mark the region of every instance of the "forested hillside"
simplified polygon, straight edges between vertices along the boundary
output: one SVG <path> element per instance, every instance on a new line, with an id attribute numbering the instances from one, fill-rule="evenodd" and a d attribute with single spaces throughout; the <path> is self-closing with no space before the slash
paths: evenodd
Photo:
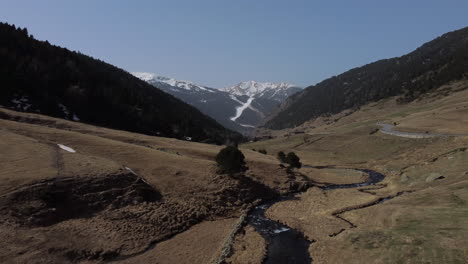
<path id="1" fill-rule="evenodd" d="M 241 136 L 223 127 L 191 106 L 160 90 L 155 88 L 125 71 L 107 63 L 73 51 L 52 45 L 45 41 L 38 41 L 28 34 L 27 30 L 4 23 L 0 23 L 0 106 L 21 111 L 34 112 L 108 127 L 153 135 L 181 138 L 189 137 L 193 140 L 219 143 L 223 143 L 229 138 Z"/>
<path id="2" fill-rule="evenodd" d="M 342 74 L 328 79 L 316 85 L 307 88 L 301 92 L 290 97 L 276 114 L 272 116 L 265 126 L 274 129 L 281 129 L 295 126 L 318 116 L 337 113 L 343 110 L 356 108 L 370 102 L 393 96 L 400 95 L 402 103 L 417 99 L 420 95 L 452 81 L 468 77 L 468 27 L 445 34 L 404 56 L 396 58 L 381 60 L 361 67 L 355 68 Z"/>

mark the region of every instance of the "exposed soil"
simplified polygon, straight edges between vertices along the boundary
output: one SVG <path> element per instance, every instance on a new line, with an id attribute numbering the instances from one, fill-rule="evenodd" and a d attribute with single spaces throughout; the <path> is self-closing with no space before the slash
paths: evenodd
<path id="1" fill-rule="evenodd" d="M 161 194 L 142 179 L 131 173 L 123 172 L 119 174 L 109 175 L 105 175 L 101 177 L 64 177 L 45 180 L 30 185 L 24 186 L 2 197 L 0 201 L 1 205 L 1 211 L 4 216 L 10 216 L 22 225 L 43 226 L 49 226 L 73 218 L 87 218 L 109 207 L 115 209 L 131 205 L 135 205 L 145 202 L 154 202 L 161 199 Z"/>
<path id="2" fill-rule="evenodd" d="M 141 178 L 132 173 L 123 172 L 115 175 L 104 175 L 100 177 L 65 177 L 50 179 L 34 183 L 20 188 L 3 196 L 1 202 L 2 223 L 20 228 L 56 227 L 63 222 L 68 225 L 68 220 L 98 221 L 101 217 L 113 221 L 116 229 L 120 224 L 133 223 L 132 236 L 141 236 L 137 240 L 140 246 L 125 251 L 117 249 L 107 250 L 97 248 L 91 249 L 67 248 L 51 246 L 48 250 L 49 254 L 57 254 L 71 261 L 86 260 L 116 260 L 131 259 L 154 249 L 154 245 L 169 238 L 176 234 L 205 219 L 213 219 L 213 217 L 227 217 L 231 215 L 236 215 L 236 211 L 260 199 L 270 199 L 276 195 L 271 189 L 248 178 L 240 175 L 236 176 L 219 175 L 213 181 L 225 186 L 211 195 L 211 200 L 205 199 L 205 204 L 182 204 L 178 201 L 173 199 L 163 200 L 161 194 Z"/>

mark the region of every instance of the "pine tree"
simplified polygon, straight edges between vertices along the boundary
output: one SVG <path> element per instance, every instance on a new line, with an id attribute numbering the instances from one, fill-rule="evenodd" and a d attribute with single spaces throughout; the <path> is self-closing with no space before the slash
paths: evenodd
<path id="1" fill-rule="evenodd" d="M 289 152 L 287 155 L 287 162 L 290 166 L 292 168 L 301 168 L 302 164 L 301 165 L 300 158 L 293 152 Z"/>
<path id="2" fill-rule="evenodd" d="M 245 158 L 242 152 L 235 147 L 232 146 L 228 146 L 219 151 L 216 157 L 216 161 L 221 173 L 235 173 L 240 172 L 245 170 Z"/>

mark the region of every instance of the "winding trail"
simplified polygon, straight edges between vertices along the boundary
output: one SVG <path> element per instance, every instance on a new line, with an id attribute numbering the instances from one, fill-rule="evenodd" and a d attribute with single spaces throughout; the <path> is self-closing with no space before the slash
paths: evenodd
<path id="1" fill-rule="evenodd" d="M 398 131 L 394 129 L 395 127 L 394 125 L 382 123 L 378 122 L 377 125 L 382 127 L 379 132 L 386 134 L 401 137 L 417 139 L 425 138 L 442 137 L 455 137 L 468 136 L 465 134 L 447 134 L 427 133 L 407 132 Z"/>

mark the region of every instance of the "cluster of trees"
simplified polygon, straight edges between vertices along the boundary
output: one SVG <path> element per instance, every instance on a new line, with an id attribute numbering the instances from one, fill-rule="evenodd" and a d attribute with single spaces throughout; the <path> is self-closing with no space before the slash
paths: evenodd
<path id="1" fill-rule="evenodd" d="M 0 23 L 0 78 L 1 82 L 0 97 L 0 105 L 13 109 L 35 112 L 57 117 L 71 119 L 78 117 L 81 121 L 102 126 L 148 134 L 179 138 L 191 137 L 194 141 L 204 141 L 214 143 L 225 143 L 227 138 L 241 139 L 241 135 L 226 129 L 191 106 L 155 88 L 125 71 L 100 60 L 50 44 L 46 41 L 38 41 L 28 34 L 28 31 L 5 23 Z M 30 106 L 26 109 L 18 106 L 18 98 L 23 98 Z"/>
<path id="2" fill-rule="evenodd" d="M 233 146 L 228 146 L 220 150 L 220 152 L 216 155 L 215 159 L 217 163 L 219 173 L 238 173 L 246 170 L 245 161 L 245 157 L 241 151 L 237 147 Z M 290 152 L 286 155 L 283 151 L 277 152 L 277 157 L 280 162 L 288 164 L 290 168 L 301 168 L 302 164 L 299 157 L 293 152 Z"/>
<path id="3" fill-rule="evenodd" d="M 393 96 L 401 96 L 400 102 L 407 102 L 418 98 L 421 94 L 426 93 L 452 81 L 468 77 L 468 27 L 460 30 L 448 33 L 424 45 L 411 53 L 397 58 L 382 60 L 350 70 L 342 74 L 328 79 L 316 85 L 307 88 L 297 94 L 290 96 L 284 105 L 284 109 L 266 123 L 266 127 L 274 129 L 280 129 L 297 126 L 308 120 L 324 115 L 334 114 L 346 109 L 355 109 L 370 102 Z"/>
<path id="4" fill-rule="evenodd" d="M 288 164 L 292 168 L 301 168 L 302 164 L 300 161 L 300 159 L 294 152 L 290 152 L 286 155 L 283 151 L 279 151 L 277 154 L 277 157 L 280 162 Z"/>

